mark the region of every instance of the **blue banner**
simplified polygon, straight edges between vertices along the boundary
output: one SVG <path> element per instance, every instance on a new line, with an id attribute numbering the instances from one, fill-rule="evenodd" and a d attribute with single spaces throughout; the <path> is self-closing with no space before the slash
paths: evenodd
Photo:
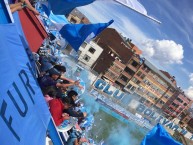
<path id="1" fill-rule="evenodd" d="M 141 143 L 141 145 L 182 145 L 182 144 L 178 142 L 170 136 L 168 132 L 159 124 L 157 124 L 145 137 Z"/>
<path id="2" fill-rule="evenodd" d="M 1 50 L 0 57 L 0 105 L 0 145 L 45 145 L 45 141 L 47 126 L 50 119 L 50 114 L 38 84 L 34 76 L 31 65 L 20 38 L 15 25 L 13 24 L 7 24 L 3 25 L 0 25 L 0 52 Z"/>
<path id="3" fill-rule="evenodd" d="M 53 13 L 59 15 L 65 15 L 70 13 L 73 9 L 77 7 L 86 5 L 91 3 L 95 1 L 93 0 L 48 0 L 48 2 L 50 6 Z"/>

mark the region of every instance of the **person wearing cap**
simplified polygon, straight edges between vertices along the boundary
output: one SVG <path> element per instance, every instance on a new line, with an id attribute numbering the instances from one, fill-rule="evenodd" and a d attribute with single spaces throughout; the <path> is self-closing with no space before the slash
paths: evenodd
<path id="1" fill-rule="evenodd" d="M 60 79 L 64 81 L 63 82 L 64 84 L 75 83 L 76 83 L 77 87 L 81 88 L 80 89 L 84 88 L 79 84 L 80 82 L 79 81 L 75 81 L 71 79 L 65 77 L 64 75 L 66 71 L 66 67 L 63 65 L 54 65 L 54 68 L 58 70 L 58 72 L 59 70 L 61 74 Z"/>
<path id="2" fill-rule="evenodd" d="M 65 88 L 71 86 L 78 85 L 78 82 L 76 81 L 68 84 L 64 84 L 56 81 L 61 77 L 60 71 L 59 73 L 56 69 L 52 68 L 49 70 L 49 75 L 45 75 L 39 78 L 39 84 L 42 89 L 43 89 L 49 86 L 53 86 L 57 88 Z"/>

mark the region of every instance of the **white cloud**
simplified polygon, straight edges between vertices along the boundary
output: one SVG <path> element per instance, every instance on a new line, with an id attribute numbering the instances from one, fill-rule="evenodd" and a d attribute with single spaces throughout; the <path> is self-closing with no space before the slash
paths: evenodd
<path id="1" fill-rule="evenodd" d="M 184 51 L 182 45 L 178 44 L 171 40 L 149 40 L 142 43 L 143 49 L 143 55 L 148 58 L 150 58 L 156 60 L 161 64 L 182 64 L 182 60 L 184 57 Z"/>
<path id="2" fill-rule="evenodd" d="M 193 86 L 188 87 L 190 88 L 184 90 L 186 95 L 188 95 L 186 96 L 193 100 Z"/>

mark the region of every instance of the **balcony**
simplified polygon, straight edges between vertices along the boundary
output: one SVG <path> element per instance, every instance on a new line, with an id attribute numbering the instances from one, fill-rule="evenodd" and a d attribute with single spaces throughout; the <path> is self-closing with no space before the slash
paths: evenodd
<path id="1" fill-rule="evenodd" d="M 137 89 L 136 91 L 135 91 L 138 95 L 143 96 L 145 92 L 142 91 Z"/>
<path id="2" fill-rule="evenodd" d="M 113 63 L 123 70 L 125 69 L 126 65 L 125 65 L 119 61 L 117 60 L 116 59 Z"/>
<path id="3" fill-rule="evenodd" d="M 162 96 L 161 100 L 166 103 L 168 100 L 167 98 L 163 97 Z"/>
<path id="4" fill-rule="evenodd" d="M 122 73 L 121 72 L 117 72 L 116 70 L 111 67 L 107 70 L 109 71 L 116 75 L 117 76 L 118 76 Z"/>
<path id="5" fill-rule="evenodd" d="M 171 96 L 174 94 L 175 93 L 173 93 L 168 90 L 167 93 L 168 94 Z"/>
<path id="6" fill-rule="evenodd" d="M 127 77 L 129 79 L 131 79 L 132 76 L 126 72 L 124 71 L 123 70 L 122 75 L 123 75 Z"/>
<path id="7" fill-rule="evenodd" d="M 162 96 L 159 94 L 149 86 L 145 85 L 144 87 L 147 91 L 151 93 L 158 98 L 160 98 Z"/>
<path id="8" fill-rule="evenodd" d="M 135 67 L 130 64 L 128 64 L 127 67 L 128 67 L 135 72 L 137 71 L 138 67 Z"/>
<path id="9" fill-rule="evenodd" d="M 155 100 L 154 100 L 148 96 L 146 95 L 144 95 L 144 98 L 153 104 L 155 104 Z"/>
<path id="10" fill-rule="evenodd" d="M 133 57 L 132 59 L 139 63 L 140 62 L 140 58 L 136 57 Z"/>
<path id="11" fill-rule="evenodd" d="M 154 78 L 149 75 L 148 74 L 146 78 L 152 83 L 158 87 L 163 91 L 166 92 L 167 90 L 167 88 L 166 88 L 157 82 Z"/>
<path id="12" fill-rule="evenodd" d="M 135 75 L 135 78 L 139 80 L 141 83 L 142 81 L 142 80 L 139 76 Z"/>
<path id="13" fill-rule="evenodd" d="M 116 79 L 114 76 L 114 78 L 107 73 L 105 73 L 104 77 L 108 79 L 113 82 L 115 82 L 115 81 L 118 77 L 117 75 Z"/>
<path id="14" fill-rule="evenodd" d="M 161 109 L 163 105 L 159 103 L 157 103 L 156 106 L 157 107 Z"/>
<path id="15" fill-rule="evenodd" d="M 119 78 L 119 79 L 116 80 L 124 86 L 126 86 L 127 83 L 123 81 L 123 80 Z"/>
<path id="16" fill-rule="evenodd" d="M 172 110 L 176 110 L 178 108 L 172 105 L 169 105 L 169 106 Z"/>

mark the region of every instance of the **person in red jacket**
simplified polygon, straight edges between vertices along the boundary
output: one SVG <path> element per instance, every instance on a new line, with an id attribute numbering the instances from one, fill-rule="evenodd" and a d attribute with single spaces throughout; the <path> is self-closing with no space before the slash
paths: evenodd
<path id="1" fill-rule="evenodd" d="M 69 115 L 67 113 L 63 113 L 64 108 L 65 109 L 68 109 L 70 106 L 70 100 L 67 98 L 56 98 L 54 99 L 53 99 L 49 101 L 50 111 L 56 125 L 57 126 L 59 126 L 65 122 L 65 121 L 70 119 Z"/>

